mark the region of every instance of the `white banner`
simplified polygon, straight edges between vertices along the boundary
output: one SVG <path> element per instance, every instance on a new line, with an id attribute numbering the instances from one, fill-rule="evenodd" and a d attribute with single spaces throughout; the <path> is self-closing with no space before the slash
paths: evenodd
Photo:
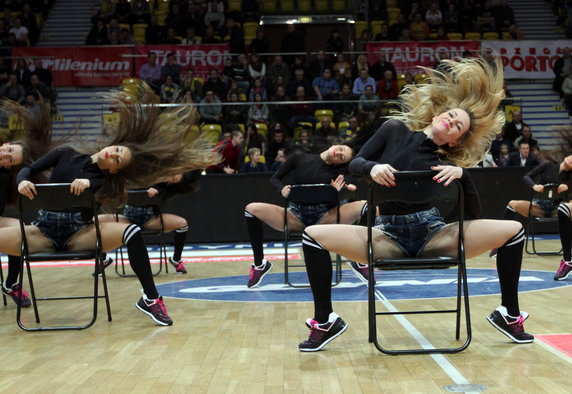
<path id="1" fill-rule="evenodd" d="M 522 78 L 553 79 L 555 76 L 553 70 L 555 61 L 562 56 L 563 48 L 568 47 L 572 48 L 572 40 L 536 40 L 504 41 L 491 41 L 483 40 L 481 43 L 481 50 L 484 51 L 490 49 L 500 54 L 504 65 L 505 78 Z"/>

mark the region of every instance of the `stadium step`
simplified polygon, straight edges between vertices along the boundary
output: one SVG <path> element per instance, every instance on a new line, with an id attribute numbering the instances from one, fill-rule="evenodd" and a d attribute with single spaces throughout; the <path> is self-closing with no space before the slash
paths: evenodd
<path id="1" fill-rule="evenodd" d="M 509 0 L 508 5 L 513 9 L 516 22 L 526 39 L 565 39 L 566 37 L 560 30 L 562 29 L 557 25 L 556 18 L 552 12 L 551 6 L 545 1 L 541 0 L 529 0 L 525 1 L 519 0 Z"/>
<path id="2" fill-rule="evenodd" d="M 93 7 L 97 6 L 99 2 L 95 0 L 56 0 L 54 5 L 49 14 L 49 16 L 40 33 L 40 38 L 37 45 L 42 47 L 69 46 L 75 46 L 84 45 L 85 39 L 91 28 L 91 19 Z"/>

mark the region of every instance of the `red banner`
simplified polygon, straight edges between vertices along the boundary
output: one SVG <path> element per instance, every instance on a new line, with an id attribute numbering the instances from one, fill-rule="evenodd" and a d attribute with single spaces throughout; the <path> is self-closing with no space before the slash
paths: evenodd
<path id="1" fill-rule="evenodd" d="M 381 51 L 386 52 L 388 61 L 393 64 L 398 73 L 412 72 L 416 74 L 420 72 L 418 66 L 433 67 L 440 59 L 452 59 L 462 57 L 463 52 L 479 50 L 479 41 L 439 41 L 437 42 L 377 42 L 367 43 L 368 61 L 371 65 L 378 60 L 377 54 Z"/>
<path id="2" fill-rule="evenodd" d="M 32 64 L 34 57 L 43 58 L 43 65 L 52 72 L 56 86 L 118 86 L 124 78 L 132 77 L 132 59 L 128 55 L 132 55 L 132 47 L 122 46 L 117 47 L 105 46 L 103 47 L 75 47 L 71 48 L 59 47 L 50 48 L 38 47 L 13 47 L 12 56 L 16 58 L 25 57 L 27 64 Z"/>
<path id="3" fill-rule="evenodd" d="M 195 76 L 201 77 L 205 78 L 212 69 L 222 72 L 224 65 L 224 60 L 230 56 L 230 50 L 228 45 L 224 44 L 202 44 L 198 45 L 150 45 L 138 46 L 135 48 L 137 55 L 135 65 L 136 72 L 135 75 L 139 77 L 139 71 L 142 65 L 147 64 L 147 56 L 150 51 L 155 52 L 158 56 L 158 62 L 162 67 L 166 62 L 167 53 L 174 53 L 176 61 L 181 66 L 183 71 L 192 68 L 195 72 Z M 185 77 L 181 75 L 181 80 Z"/>

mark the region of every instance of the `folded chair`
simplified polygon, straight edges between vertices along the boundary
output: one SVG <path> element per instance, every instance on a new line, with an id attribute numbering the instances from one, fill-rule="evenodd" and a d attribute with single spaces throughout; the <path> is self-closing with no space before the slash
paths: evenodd
<path id="1" fill-rule="evenodd" d="M 461 351 L 468 347 L 471 340 L 471 329 L 469 303 L 463 234 L 463 210 L 464 198 L 462 186 L 457 180 L 446 187 L 432 179 L 436 173 L 429 171 L 405 171 L 396 173 L 396 186 L 389 188 L 373 183 L 370 188 L 368 198 L 367 231 L 368 235 L 367 246 L 368 261 L 370 270 L 368 288 L 369 342 L 373 342 L 379 351 L 390 355 L 407 354 L 452 353 Z M 391 202 L 414 203 L 423 203 L 437 201 L 441 204 L 445 203 L 449 207 L 457 205 L 456 213 L 458 217 L 459 235 L 450 241 L 457 244 L 457 257 L 442 256 L 429 258 L 425 257 L 373 258 L 372 228 L 375 224 L 375 207 L 382 203 Z M 380 295 L 375 287 L 374 276 L 374 268 L 385 270 L 410 270 L 443 269 L 452 267 L 457 267 L 456 304 L 454 308 L 438 310 L 434 309 L 429 309 L 398 311 L 376 311 L 376 293 Z M 462 297 L 464 301 L 464 306 L 466 325 L 466 341 L 458 347 L 439 348 L 390 349 L 381 345 L 378 339 L 378 331 L 377 324 L 378 316 L 391 315 L 422 314 L 456 314 L 455 338 L 459 341 L 462 309 Z M 383 282 L 383 275 L 377 275 L 378 283 Z"/>
<path id="2" fill-rule="evenodd" d="M 38 307 L 38 301 L 55 300 L 93 299 L 93 308 L 91 320 L 83 325 L 44 326 L 28 327 L 22 322 L 21 317 L 22 291 L 20 297 L 17 308 L 17 323 L 24 331 L 73 330 L 79 330 L 91 327 L 97 318 L 98 300 L 104 297 L 107 309 L 108 321 L 112 321 L 106 277 L 101 265 L 102 242 L 97 214 L 97 204 L 93 194 L 88 189 L 77 196 L 73 195 L 70 191 L 70 184 L 44 184 L 35 185 L 37 194 L 33 200 L 20 195 L 18 206 L 20 225 L 20 230 L 22 235 L 21 254 L 22 261 L 19 281 L 24 288 L 24 269 L 26 269 L 29 283 L 36 323 L 40 325 L 40 319 Z M 87 209 L 94 213 L 94 222 L 96 233 L 96 240 L 92 249 L 83 251 L 58 251 L 30 253 L 25 228 L 25 218 L 29 217 L 39 209 L 54 211 L 66 210 L 71 208 Z M 99 275 L 93 275 L 93 294 L 84 296 L 36 297 L 30 262 L 55 261 L 68 261 L 71 260 L 94 260 L 94 273 L 101 269 L 104 295 L 99 295 L 98 290 Z"/>
<path id="3" fill-rule="evenodd" d="M 558 193 L 557 191 L 559 184 L 545 184 L 543 193 L 534 192 L 530 202 L 530 204 L 527 225 L 527 231 L 525 245 L 525 249 L 528 254 L 534 254 L 542 256 L 554 255 L 558 255 L 562 253 L 562 249 L 556 250 L 539 251 L 536 249 L 535 234 L 535 225 L 541 225 L 547 223 L 558 224 L 558 217 L 539 217 L 533 216 L 532 207 L 533 200 L 549 200 L 555 202 L 568 201 L 568 192 Z M 531 247 L 529 250 L 529 241 Z"/>
<path id="4" fill-rule="evenodd" d="M 126 204 L 135 207 L 153 207 L 158 214 L 160 219 L 160 228 L 157 230 L 153 230 L 141 229 L 141 232 L 146 241 L 151 237 L 154 239 L 159 238 L 159 257 L 160 257 L 158 270 L 152 274 L 155 276 L 162 272 L 163 264 L 165 267 L 165 272 L 168 273 L 168 261 L 166 248 L 162 209 L 163 200 L 157 195 L 153 197 L 149 197 L 147 193 L 147 189 L 141 189 L 139 190 L 129 190 Z M 115 271 L 118 276 L 125 277 L 132 277 L 137 276 L 134 274 L 127 274 L 125 268 L 125 263 L 123 255 L 123 247 L 116 249 Z"/>
<path id="5" fill-rule="evenodd" d="M 336 208 L 337 212 L 336 223 L 339 223 L 340 215 L 340 206 L 337 188 L 327 184 L 306 184 L 304 185 L 292 185 L 291 191 L 286 201 L 284 209 L 284 243 L 285 255 L 284 259 L 285 263 L 285 274 L 284 283 L 292 287 L 301 288 L 311 286 L 308 284 L 298 284 L 292 283 L 289 277 L 289 272 L 290 268 L 305 267 L 305 264 L 290 264 L 288 257 L 288 243 L 291 238 L 295 237 L 301 240 L 301 233 L 290 231 L 288 224 L 288 209 L 289 201 L 301 205 L 308 205 L 327 204 Z M 342 276 L 341 263 L 341 258 L 338 254 L 335 264 L 335 277 L 333 285 L 338 285 L 341 281 Z"/>

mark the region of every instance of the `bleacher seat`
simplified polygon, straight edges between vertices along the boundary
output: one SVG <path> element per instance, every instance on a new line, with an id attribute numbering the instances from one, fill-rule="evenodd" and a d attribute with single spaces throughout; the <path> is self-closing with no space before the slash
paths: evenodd
<path id="1" fill-rule="evenodd" d="M 340 133 L 346 128 L 349 126 L 349 122 L 345 121 L 340 121 L 338 124 L 338 130 Z"/>
<path id="2" fill-rule="evenodd" d="M 498 33 L 494 32 L 486 32 L 484 33 L 483 34 L 483 40 L 499 40 L 499 36 Z"/>
<path id="3" fill-rule="evenodd" d="M 297 1 L 298 7 L 298 12 L 300 12 L 309 13 L 311 10 L 311 0 L 299 0 Z"/>
<path id="4" fill-rule="evenodd" d="M 386 22 L 382 20 L 374 20 L 369 24 L 371 25 L 372 37 L 374 37 L 381 32 L 381 26 Z"/>
<path id="5" fill-rule="evenodd" d="M 512 38 L 510 34 L 510 32 L 502 32 L 502 39 L 505 40 L 511 40 Z"/>
<path id="6" fill-rule="evenodd" d="M 281 11 L 284 12 L 293 12 L 294 10 L 294 0 L 282 0 L 280 1 L 281 7 Z"/>
<path id="7" fill-rule="evenodd" d="M 273 13 L 277 12 L 278 8 L 278 2 L 274 0 L 263 0 L 261 6 L 262 4 L 262 11 L 265 13 Z"/>
<path id="8" fill-rule="evenodd" d="M 429 77 L 426 73 L 415 74 L 415 83 L 417 84 L 421 84 L 428 83 L 428 79 Z"/>
<path id="9" fill-rule="evenodd" d="M 204 124 L 201 128 L 201 132 L 211 143 L 216 144 L 220 139 L 221 134 L 222 130 L 220 125 L 218 124 Z"/>
<path id="10" fill-rule="evenodd" d="M 133 34 L 134 38 L 138 44 L 146 43 L 145 42 L 145 37 L 146 29 L 149 25 L 145 23 L 137 23 L 133 25 Z"/>
<path id="11" fill-rule="evenodd" d="M 241 5 L 241 1 L 239 0 L 228 0 L 228 11 L 240 11 Z"/>
<path id="12" fill-rule="evenodd" d="M 405 84 L 406 86 L 406 79 L 405 74 L 398 74 L 397 77 L 397 83 L 398 89 L 400 92 Z"/>
<path id="13" fill-rule="evenodd" d="M 345 12 L 347 11 L 346 2 L 346 0 L 332 0 L 332 7 L 333 11 L 338 12 L 338 11 Z"/>
<path id="14" fill-rule="evenodd" d="M 319 110 L 315 110 L 314 116 L 320 121 L 325 118 L 328 118 L 331 122 L 334 114 L 332 110 L 328 109 L 317 109 Z"/>
<path id="15" fill-rule="evenodd" d="M 363 20 L 358 20 L 356 21 L 355 22 L 355 37 L 361 37 L 362 32 L 367 29 L 369 28 L 368 22 Z"/>
<path id="16" fill-rule="evenodd" d="M 131 31 L 131 25 L 129 24 L 121 24 L 119 25 L 120 29 L 127 29 L 130 33 Z"/>
<path id="17" fill-rule="evenodd" d="M 397 22 L 398 16 L 401 12 L 400 8 L 394 7 L 388 7 L 387 10 L 387 14 L 389 26 Z"/>
<path id="18" fill-rule="evenodd" d="M 466 41 L 467 40 L 477 40 L 477 41 L 481 40 L 481 34 L 477 32 L 467 32 L 464 37 Z"/>
<path id="19" fill-rule="evenodd" d="M 256 22 L 244 22 L 243 27 L 244 37 L 247 38 L 252 38 L 256 37 L 256 31 L 260 25 Z"/>
<path id="20" fill-rule="evenodd" d="M 263 123 L 254 123 L 258 133 L 259 134 L 264 137 L 267 138 L 268 131 L 268 127 L 267 124 Z"/>
<path id="21" fill-rule="evenodd" d="M 450 40 L 461 40 L 463 39 L 463 35 L 460 33 L 452 32 L 447 34 L 447 38 Z"/>
<path id="22" fill-rule="evenodd" d="M 315 6 L 316 12 L 321 13 L 325 13 L 330 12 L 329 4 L 328 0 L 315 0 Z"/>

